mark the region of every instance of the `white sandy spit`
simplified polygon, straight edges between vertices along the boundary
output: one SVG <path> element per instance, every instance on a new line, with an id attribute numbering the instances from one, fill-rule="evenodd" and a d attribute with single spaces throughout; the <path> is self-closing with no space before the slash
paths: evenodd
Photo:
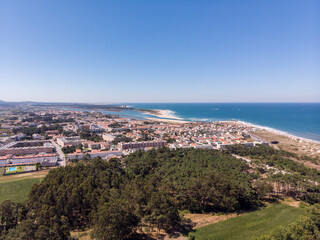
<path id="1" fill-rule="evenodd" d="M 151 109 L 156 112 L 156 113 L 144 112 L 144 114 L 146 114 L 156 116 L 162 118 L 172 119 L 183 120 L 182 118 L 175 116 L 175 115 L 174 111 L 169 110 L 155 109 Z"/>

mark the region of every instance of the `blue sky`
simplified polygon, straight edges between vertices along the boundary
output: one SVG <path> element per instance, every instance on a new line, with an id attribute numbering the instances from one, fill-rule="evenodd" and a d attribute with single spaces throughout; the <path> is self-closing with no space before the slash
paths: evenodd
<path id="1" fill-rule="evenodd" d="M 48 1 L 19 0 L 0 1 L 0 100 L 11 101 L 29 100 L 34 101 L 111 102 L 320 102 L 320 1 L 304 0 L 261 1 L 257 0 L 173 1 L 156 0 L 136 1 L 129 0 L 101 1 L 62 0 Z"/>

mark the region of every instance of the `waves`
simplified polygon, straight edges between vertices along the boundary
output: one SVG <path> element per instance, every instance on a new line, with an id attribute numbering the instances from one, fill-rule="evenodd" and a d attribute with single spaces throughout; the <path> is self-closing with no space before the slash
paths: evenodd
<path id="1" fill-rule="evenodd" d="M 175 111 L 170 110 L 166 109 L 167 110 L 163 110 L 164 115 L 169 118 L 174 119 L 178 119 L 183 120 L 182 118 L 177 116 Z"/>

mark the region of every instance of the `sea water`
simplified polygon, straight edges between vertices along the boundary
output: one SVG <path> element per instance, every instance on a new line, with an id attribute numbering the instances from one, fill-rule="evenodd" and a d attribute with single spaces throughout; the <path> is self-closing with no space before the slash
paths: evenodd
<path id="1" fill-rule="evenodd" d="M 173 115 L 187 121 L 217 121 L 236 120 L 271 128 L 285 132 L 293 135 L 310 139 L 320 141 L 320 103 L 126 103 L 127 106 L 143 109 L 155 109 L 170 110 Z M 132 111 L 124 111 L 118 114 L 121 115 L 125 115 L 139 118 L 150 117 L 150 115 L 130 110 Z"/>

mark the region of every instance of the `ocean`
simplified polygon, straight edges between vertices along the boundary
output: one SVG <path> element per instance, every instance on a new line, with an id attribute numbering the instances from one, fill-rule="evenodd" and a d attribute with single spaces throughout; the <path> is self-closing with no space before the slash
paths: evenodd
<path id="1" fill-rule="evenodd" d="M 313 140 L 320 141 L 320 103 L 123 103 L 128 106 L 143 109 L 155 109 L 170 110 L 173 116 L 179 117 L 188 121 L 215 121 L 236 120 L 245 122 L 270 128 L 297 136 Z M 136 118 L 152 117 L 150 115 L 135 111 L 130 110 L 112 114 Z"/>

